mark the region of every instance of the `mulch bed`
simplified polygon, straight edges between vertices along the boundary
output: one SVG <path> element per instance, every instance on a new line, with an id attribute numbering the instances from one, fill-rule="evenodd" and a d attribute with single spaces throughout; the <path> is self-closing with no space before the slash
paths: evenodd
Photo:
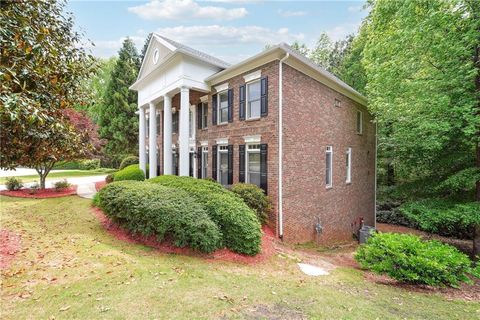
<path id="1" fill-rule="evenodd" d="M 97 181 L 99 182 L 95 182 L 95 187 L 97 191 L 98 191 L 104 187 L 107 183 L 104 181 Z"/>
<path id="2" fill-rule="evenodd" d="M 16 254 L 20 251 L 21 247 L 21 240 L 20 236 L 16 234 L 5 229 L 1 229 L 0 232 L 0 271 L 8 268 L 14 259 Z"/>
<path id="3" fill-rule="evenodd" d="M 154 248 L 162 253 L 175 254 L 179 254 L 204 258 L 210 261 L 227 261 L 246 264 L 254 264 L 265 261 L 275 253 L 274 242 L 275 236 L 273 231 L 267 227 L 263 227 L 262 247 L 260 253 L 253 257 L 236 253 L 226 248 L 218 250 L 210 254 L 201 253 L 188 248 L 180 248 L 173 245 L 172 241 L 167 240 L 160 242 L 156 240 L 155 236 L 145 237 L 137 235 L 133 235 L 121 227 L 112 222 L 103 212 L 100 208 L 92 207 L 92 212 L 98 219 L 106 230 L 113 236 L 119 240 L 131 243 L 146 245 Z"/>
<path id="4" fill-rule="evenodd" d="M 71 186 L 71 187 L 58 191 L 54 188 L 46 188 L 42 190 L 41 189 L 34 191 L 33 193 L 31 189 L 27 188 L 15 191 L 4 190 L 0 191 L 0 194 L 5 196 L 25 198 L 34 198 L 38 199 L 47 198 L 52 198 L 63 197 L 72 195 L 76 195 L 77 186 Z"/>

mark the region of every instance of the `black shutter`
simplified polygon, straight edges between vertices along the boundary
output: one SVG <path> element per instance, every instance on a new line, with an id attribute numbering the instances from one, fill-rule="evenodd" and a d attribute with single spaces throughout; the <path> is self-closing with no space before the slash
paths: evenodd
<path id="1" fill-rule="evenodd" d="M 196 110 L 197 114 L 197 127 L 198 129 L 202 129 L 202 103 L 199 103 L 197 106 Z"/>
<path id="2" fill-rule="evenodd" d="M 228 184 L 231 185 L 233 184 L 233 145 L 228 145 Z"/>
<path id="3" fill-rule="evenodd" d="M 228 122 L 233 122 L 233 89 L 229 89 L 228 92 Z"/>
<path id="4" fill-rule="evenodd" d="M 245 181 L 245 145 L 239 145 L 239 181 L 240 183 L 244 183 Z"/>
<path id="5" fill-rule="evenodd" d="M 267 115 L 268 113 L 268 77 L 265 77 L 261 79 L 261 116 L 263 117 Z"/>
<path id="6" fill-rule="evenodd" d="M 197 167 L 198 165 L 197 172 L 197 178 L 202 178 L 202 147 L 198 147 L 197 156 L 198 161 L 197 162 Z"/>
<path id="7" fill-rule="evenodd" d="M 260 186 L 265 192 L 267 195 L 267 153 L 268 145 L 266 144 L 261 144 L 260 147 Z"/>
<path id="8" fill-rule="evenodd" d="M 217 145 L 213 145 L 212 148 L 212 178 L 215 180 L 217 180 Z"/>
<path id="9" fill-rule="evenodd" d="M 245 120 L 245 110 L 246 92 L 246 85 L 241 85 L 239 88 L 239 119 L 241 120 Z"/>
<path id="10" fill-rule="evenodd" d="M 218 95 L 216 94 L 212 96 L 212 125 L 216 125 L 217 123 L 217 99 Z"/>

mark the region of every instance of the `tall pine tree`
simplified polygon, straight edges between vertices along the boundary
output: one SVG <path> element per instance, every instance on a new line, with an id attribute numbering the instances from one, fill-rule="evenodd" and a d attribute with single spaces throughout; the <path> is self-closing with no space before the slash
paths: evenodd
<path id="1" fill-rule="evenodd" d="M 100 106 L 99 117 L 100 134 L 102 138 L 106 139 L 105 152 L 113 161 L 117 161 L 126 154 L 136 154 L 138 141 L 138 118 L 135 113 L 137 110 L 137 93 L 133 91 L 129 90 L 129 86 L 136 80 L 140 64 L 140 58 L 134 44 L 131 39 L 127 38 L 119 52 L 119 57 L 111 74 L 110 80 L 107 85 L 104 98 L 104 103 Z"/>

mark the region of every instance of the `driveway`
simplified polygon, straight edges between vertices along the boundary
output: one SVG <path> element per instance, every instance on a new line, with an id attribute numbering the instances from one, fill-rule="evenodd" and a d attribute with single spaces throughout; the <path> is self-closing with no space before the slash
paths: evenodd
<path id="1" fill-rule="evenodd" d="M 92 183 L 105 180 L 106 175 L 97 175 L 95 176 L 75 177 L 67 178 L 66 177 L 67 181 L 73 185 L 78 185 L 78 186 Z M 47 188 L 53 187 L 53 186 L 55 182 L 65 180 L 61 178 L 48 179 L 48 177 L 47 176 L 46 187 Z M 24 187 L 29 187 L 34 182 L 29 182 L 31 183 L 24 183 Z M 6 190 L 6 186 L 4 185 L 0 185 L 0 190 Z M 29 169 L 21 169 L 24 170 L 31 170 Z M 26 173 L 29 174 L 31 173 Z M 20 174 L 15 174 L 18 175 Z"/>

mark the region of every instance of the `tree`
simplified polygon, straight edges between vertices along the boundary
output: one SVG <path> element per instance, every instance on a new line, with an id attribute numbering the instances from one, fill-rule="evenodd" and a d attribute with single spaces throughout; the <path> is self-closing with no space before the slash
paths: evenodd
<path id="1" fill-rule="evenodd" d="M 128 89 L 129 87 L 136 79 L 140 65 L 140 59 L 133 43 L 128 37 L 119 51 L 119 56 L 113 69 L 103 98 L 103 102 L 99 107 L 99 116 L 100 136 L 108 141 L 105 146 L 105 152 L 113 158 L 117 158 L 126 154 L 137 154 L 138 134 L 138 119 L 136 112 L 138 108 L 137 103 L 137 93 Z"/>
<path id="2" fill-rule="evenodd" d="M 331 40 L 325 32 L 320 35 L 320 36 L 316 43 L 314 49 L 309 52 L 308 57 L 318 65 L 328 70 L 330 67 L 330 56 L 332 52 L 333 46 Z"/>
<path id="3" fill-rule="evenodd" d="M 307 46 L 303 43 L 297 42 L 299 41 L 296 41 L 291 44 L 292 49 L 293 49 L 299 53 L 307 57 L 309 56 L 310 51 Z"/>
<path id="4" fill-rule="evenodd" d="M 1 146 L 0 159 L 0 167 L 12 169 L 20 165 L 32 167 L 43 173 L 49 171 L 51 162 L 81 154 L 88 147 L 80 143 L 80 138 L 62 112 L 66 109 L 85 103 L 84 93 L 81 89 L 81 80 L 90 75 L 94 67 L 93 59 L 80 46 L 80 35 L 73 31 L 73 20 L 70 14 L 64 12 L 64 4 L 52 0 L 48 1 L 33 0 L 29 1 L 1 2 L 0 19 L 2 23 L 0 30 L 1 55 L 0 60 L 0 100 L 2 107 L 0 111 L 1 125 L 0 141 Z"/>

